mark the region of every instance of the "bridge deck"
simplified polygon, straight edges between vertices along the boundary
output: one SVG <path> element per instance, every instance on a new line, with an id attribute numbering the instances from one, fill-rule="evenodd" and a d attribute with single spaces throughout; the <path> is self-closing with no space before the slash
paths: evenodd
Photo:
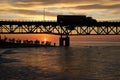
<path id="1" fill-rule="evenodd" d="M 79 24 L 77 23 L 59 23 L 55 21 L 51 22 L 53 21 L 0 21 L 0 34 L 47 34 L 62 35 L 120 35 L 120 22 L 85 22 L 87 23 L 80 22 Z"/>
<path id="2" fill-rule="evenodd" d="M 55 26 L 59 25 L 68 26 L 66 25 L 70 25 L 74 26 L 72 25 L 77 26 L 99 26 L 97 27 L 102 26 L 120 26 L 120 22 L 86 22 L 82 23 L 84 22 L 76 23 L 59 23 L 56 21 L 0 21 L 0 25 L 57 25 Z"/>

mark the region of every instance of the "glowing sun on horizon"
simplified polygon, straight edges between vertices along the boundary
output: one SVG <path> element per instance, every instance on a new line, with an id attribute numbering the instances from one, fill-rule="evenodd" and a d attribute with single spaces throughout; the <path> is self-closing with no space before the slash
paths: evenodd
<path id="1" fill-rule="evenodd" d="M 47 40 L 47 38 L 44 38 L 45 43 Z"/>

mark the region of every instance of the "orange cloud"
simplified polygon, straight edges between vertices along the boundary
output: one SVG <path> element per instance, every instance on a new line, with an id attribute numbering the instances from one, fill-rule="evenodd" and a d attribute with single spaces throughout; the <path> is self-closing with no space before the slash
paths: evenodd
<path id="1" fill-rule="evenodd" d="M 4 19 L 5 18 L 8 16 L 5 16 L 6 14 L 10 16 L 11 16 L 11 14 L 17 15 L 16 18 L 17 19 L 25 19 L 25 20 L 30 18 L 30 20 L 32 16 L 33 17 L 37 19 L 38 20 L 37 18 L 40 17 L 42 20 L 43 13 L 43 9 L 46 8 L 46 19 L 51 19 L 55 20 L 56 19 L 56 15 L 79 15 L 84 14 L 88 16 L 93 16 L 91 17 L 98 19 L 96 20 L 100 20 L 100 17 L 106 17 L 103 19 L 108 20 L 120 20 L 118 17 L 120 17 L 120 10 L 119 12 L 120 6 L 120 1 L 118 0 L 68 0 L 70 1 L 66 0 L 0 0 L 1 4 L 0 5 L 0 10 L 1 10 L 0 14 L 0 18 Z M 107 17 L 105 16 L 111 16 L 111 19 Z"/>

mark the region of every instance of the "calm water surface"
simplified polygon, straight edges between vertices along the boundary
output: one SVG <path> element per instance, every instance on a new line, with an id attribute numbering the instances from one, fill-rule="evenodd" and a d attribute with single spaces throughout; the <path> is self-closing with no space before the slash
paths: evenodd
<path id="1" fill-rule="evenodd" d="M 4 49 L 0 49 L 0 54 L 3 59 L 7 59 L 5 61 L 1 62 L 0 67 L 0 80 L 120 80 L 120 46 L 109 45 L 105 46 L 105 45 L 100 46 L 94 45 L 96 46 L 88 46 L 84 45 L 84 46 L 63 47 L 53 47 L 33 48 L 18 48 Z"/>

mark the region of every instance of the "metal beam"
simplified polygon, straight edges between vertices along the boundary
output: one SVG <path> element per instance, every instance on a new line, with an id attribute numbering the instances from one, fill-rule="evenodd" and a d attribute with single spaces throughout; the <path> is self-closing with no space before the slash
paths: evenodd
<path id="1" fill-rule="evenodd" d="M 0 34 L 47 34 L 62 35 L 120 35 L 120 22 L 99 22 L 93 23 L 79 24 L 75 25 L 65 24 L 61 26 L 62 25 L 56 22 L 51 22 L 47 21 L 49 22 L 44 21 L 46 22 L 42 21 L 40 23 L 40 21 L 35 22 L 19 21 L 0 21 Z"/>

